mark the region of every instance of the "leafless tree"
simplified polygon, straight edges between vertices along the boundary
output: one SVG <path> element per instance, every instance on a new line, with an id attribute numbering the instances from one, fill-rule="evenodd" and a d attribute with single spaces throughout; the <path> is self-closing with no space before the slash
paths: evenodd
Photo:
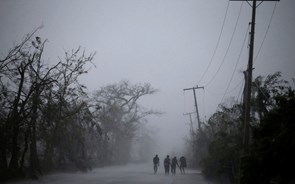
<path id="1" fill-rule="evenodd" d="M 158 91 L 150 86 L 152 85 L 146 83 L 142 84 L 131 85 L 128 81 L 121 81 L 121 82 L 104 87 L 97 91 L 94 96 L 94 101 L 101 106 L 98 114 L 102 129 L 105 136 L 104 138 L 108 141 L 108 144 L 105 144 L 105 155 L 108 156 L 105 160 L 109 160 L 116 163 L 127 162 L 130 153 L 132 138 L 134 138 L 135 134 L 145 117 L 155 114 L 160 114 L 159 112 L 151 110 L 147 110 L 142 107 L 138 104 L 138 100 L 144 96 L 153 94 Z"/>

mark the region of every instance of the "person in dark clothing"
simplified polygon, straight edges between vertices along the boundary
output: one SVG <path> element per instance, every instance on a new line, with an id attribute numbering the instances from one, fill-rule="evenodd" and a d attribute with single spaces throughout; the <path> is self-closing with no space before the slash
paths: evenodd
<path id="1" fill-rule="evenodd" d="M 154 169 L 154 174 L 158 173 L 157 172 L 157 171 L 159 164 L 159 158 L 157 154 L 153 159 Z"/>
<path id="2" fill-rule="evenodd" d="M 178 162 L 176 157 L 173 157 L 172 161 L 171 162 L 171 172 L 174 176 L 176 173 L 176 166 L 178 166 L 179 168 Z"/>
<path id="3" fill-rule="evenodd" d="M 185 174 L 185 169 L 187 166 L 186 159 L 183 155 L 181 158 L 180 156 L 180 170 L 182 174 Z"/>
<path id="4" fill-rule="evenodd" d="M 164 161 L 165 175 L 169 175 L 169 171 L 171 163 L 169 156 L 168 154 L 167 156 L 164 160 Z"/>

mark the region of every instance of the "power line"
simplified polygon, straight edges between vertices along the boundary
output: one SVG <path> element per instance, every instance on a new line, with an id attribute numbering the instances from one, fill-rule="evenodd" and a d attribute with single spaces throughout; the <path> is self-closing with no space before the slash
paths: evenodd
<path id="1" fill-rule="evenodd" d="M 237 86 L 236 84 L 232 89 L 228 90 L 226 94 L 228 94 L 232 92 L 237 89 L 238 86 L 239 88 L 240 83 L 241 85 L 242 79 L 238 84 L 237 82 Z M 206 91 L 209 93 L 215 95 L 224 95 L 224 93 L 219 93 L 213 92 L 209 90 Z"/>
<path id="2" fill-rule="evenodd" d="M 218 70 L 216 72 L 209 82 L 204 86 L 207 86 L 211 84 L 211 83 L 215 78 L 219 72 L 221 68 L 225 61 L 225 59 L 227 55 L 229 50 L 235 34 L 239 19 L 242 11 L 243 3 L 242 1 L 239 12 L 239 14 L 236 21 L 233 33 L 232 34 L 230 41 L 225 54 L 220 65 L 219 66 Z"/>
<path id="3" fill-rule="evenodd" d="M 234 90 L 239 86 L 241 86 L 240 90 L 238 96 L 239 97 L 243 87 L 243 84 L 242 82 L 245 81 L 243 79 L 231 90 L 233 91 Z M 218 111 L 219 106 L 222 102 L 221 100 L 220 102 L 217 106 L 216 111 Z M 241 85 L 241 84 L 242 84 L 242 85 Z"/>
<path id="4" fill-rule="evenodd" d="M 243 86 L 243 82 L 242 84 L 238 94 L 237 99 L 238 101 L 240 98 L 240 104 L 242 101 L 242 95 L 243 95 L 242 91 L 244 84 Z M 243 79 L 242 81 L 244 81 Z"/>
<path id="5" fill-rule="evenodd" d="M 205 117 L 204 118 L 205 123 L 206 121 L 206 114 L 205 101 L 205 93 L 203 89 L 203 113 Z"/>
<path id="6" fill-rule="evenodd" d="M 243 80 L 243 79 L 239 82 L 238 82 L 236 86 L 229 91 L 226 91 L 223 95 L 222 100 L 221 98 L 221 103 L 224 99 L 226 94 L 228 94 L 234 91 L 235 90 L 242 84 Z M 229 87 L 229 86 L 228 85 L 228 87 Z M 240 93 L 240 92 L 239 91 L 239 93 Z M 238 96 L 239 96 L 239 95 L 238 94 Z"/>
<path id="7" fill-rule="evenodd" d="M 199 84 L 202 80 L 210 67 L 212 63 L 213 59 L 215 55 L 220 42 L 224 27 L 228 12 L 230 2 L 229 0 L 227 6 L 223 21 L 220 33 L 219 34 L 218 40 L 214 50 L 213 53 L 213 54 L 210 60 L 209 64 L 208 64 L 206 69 L 202 75 L 198 83 Z"/>
<path id="8" fill-rule="evenodd" d="M 270 28 L 271 23 L 274 15 L 277 4 L 277 3 L 276 1 L 271 15 L 271 16 L 267 29 L 264 36 L 261 44 L 255 57 L 254 61 L 255 63 L 259 55 L 265 41 L 267 35 Z"/>
<path id="9" fill-rule="evenodd" d="M 186 104 L 185 91 L 183 91 L 183 97 L 184 101 L 183 106 L 183 112 L 186 112 Z"/>
<path id="10" fill-rule="evenodd" d="M 236 63 L 233 71 L 229 82 L 226 89 L 221 101 L 223 101 L 224 98 L 229 88 L 232 81 L 234 75 L 236 71 L 237 65 L 239 64 L 242 53 L 244 49 L 245 44 L 247 37 L 249 29 L 249 27 L 248 25 L 246 32 L 246 34 L 245 34 L 241 49 L 240 50 L 239 56 L 237 61 Z"/>
<path id="11" fill-rule="evenodd" d="M 262 90 L 258 84 L 257 83 L 255 79 L 254 81 L 253 81 L 256 87 L 262 94 L 269 103 L 270 103 L 269 98 L 265 93 L 263 90 L 262 92 Z"/>

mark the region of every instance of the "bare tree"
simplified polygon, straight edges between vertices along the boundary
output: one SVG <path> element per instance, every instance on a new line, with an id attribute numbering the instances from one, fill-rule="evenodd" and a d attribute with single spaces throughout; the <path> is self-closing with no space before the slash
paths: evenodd
<path id="1" fill-rule="evenodd" d="M 23 176 L 24 172 L 26 159 L 29 158 L 30 177 L 35 178 L 41 173 L 41 169 L 39 159 L 42 154 L 37 152 L 45 150 L 42 146 L 44 142 L 50 144 L 53 152 L 59 146 L 58 141 L 52 141 L 53 137 L 57 134 L 59 128 L 63 130 L 68 129 L 70 126 L 79 125 L 71 131 L 75 131 L 88 124 L 93 123 L 92 116 L 88 108 L 87 101 L 86 87 L 78 82 L 78 76 L 87 73 L 86 64 L 92 61 L 95 53 L 92 53 L 86 56 L 85 51 L 81 52 L 81 47 L 71 52 L 66 52 L 66 56 L 64 60 L 60 59 L 54 66 L 47 66 L 42 60 L 42 55 L 47 41 L 33 35 L 42 27 L 39 27 L 31 33 L 27 35 L 21 43 L 15 46 L 8 52 L 7 56 L 0 60 L 0 88 L 1 92 L 0 99 L 0 103 L 2 107 L 0 111 L 0 165 L 1 177 L 10 178 Z M 81 134 L 79 141 L 85 138 Z M 83 118 L 76 118 L 83 113 Z M 94 127 L 89 126 L 87 131 Z M 28 150 L 30 154 L 26 157 Z M 44 121 L 48 124 L 43 125 Z M 72 120 L 73 124 L 69 124 Z M 41 160 L 44 161 L 44 156 Z"/>
<path id="2" fill-rule="evenodd" d="M 107 152 L 103 155 L 110 156 L 104 159 L 109 160 L 116 163 L 125 162 L 128 160 L 130 152 L 132 139 L 138 129 L 140 124 L 144 119 L 147 116 L 160 113 L 152 110 L 146 110 L 138 104 L 138 101 L 142 96 L 154 94 L 157 90 L 151 87 L 151 85 L 146 83 L 142 85 L 140 84 L 132 85 L 127 81 L 122 81 L 117 84 L 109 85 L 100 89 L 95 93 L 94 97 L 94 101 L 102 107 L 98 114 L 105 137 L 104 138 L 109 142 L 103 146 L 110 146 L 103 149 Z M 121 155 L 117 156 L 118 152 Z"/>
<path id="3" fill-rule="evenodd" d="M 92 53 L 86 56 L 85 51 L 81 51 L 81 46 L 77 49 L 65 53 L 65 58 L 60 60 L 60 64 L 55 72 L 56 82 L 51 86 L 48 89 L 45 96 L 46 99 L 42 110 L 44 114 L 43 118 L 44 122 L 47 126 L 42 126 L 43 141 L 44 147 L 44 157 L 43 159 L 45 164 L 49 170 L 53 167 L 61 168 L 68 163 L 74 163 L 78 169 L 82 167 L 81 159 L 85 156 L 78 155 L 83 152 L 84 152 L 86 147 L 84 142 L 85 136 L 83 135 L 87 129 L 83 128 L 93 123 L 93 118 L 88 106 L 87 88 L 83 84 L 79 83 L 78 78 L 82 75 L 87 73 L 88 71 L 85 66 L 89 63 L 91 63 L 95 53 Z M 98 129 L 101 127 L 95 126 L 97 127 L 90 126 L 89 129 L 95 128 Z"/>
<path id="4" fill-rule="evenodd" d="M 50 78 L 50 73 L 55 67 L 47 70 L 43 76 L 41 76 L 41 57 L 45 42 L 42 43 L 39 37 L 33 38 L 34 34 L 41 28 L 39 27 L 25 37 L 23 41 L 8 52 L 8 54 L 4 59 L 0 60 L 1 80 L 1 88 L 4 92 L 5 99 L 0 99 L 6 108 L 2 110 L 3 120 L 1 130 L 7 132 L 3 137 L 5 143 L 1 147 L 1 160 L 3 161 L 4 169 L 8 166 L 8 171 L 13 175 L 20 175 L 22 172 L 25 154 L 28 148 L 29 137 L 30 139 L 31 167 L 34 171 L 38 167 L 35 138 L 36 134 L 35 124 L 36 120 L 37 98 L 42 91 L 44 87 L 53 81 Z M 11 154 L 10 161 L 7 160 L 7 154 Z M 20 143 L 24 138 L 24 144 Z M 35 39 L 36 43 L 31 41 Z"/>

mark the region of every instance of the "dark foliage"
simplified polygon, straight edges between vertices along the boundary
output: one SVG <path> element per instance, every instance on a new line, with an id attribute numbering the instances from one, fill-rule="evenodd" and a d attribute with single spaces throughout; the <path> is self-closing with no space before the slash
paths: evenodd
<path id="1" fill-rule="evenodd" d="M 250 139 L 250 146 L 247 147 L 242 145 L 243 133 L 243 105 L 236 102 L 230 103 L 235 105 L 221 105 L 217 112 L 215 112 L 203 126 L 203 132 L 196 135 L 197 139 L 192 139 L 194 147 L 193 151 L 195 155 L 199 156 L 201 148 L 207 147 L 207 152 L 203 152 L 201 159 L 202 170 L 206 177 L 223 182 L 236 183 L 266 183 L 282 183 L 287 184 L 295 182 L 291 168 L 294 167 L 295 162 L 294 158 L 295 152 L 295 135 L 294 124 L 295 120 L 294 97 L 294 91 L 288 86 L 288 82 L 282 79 L 280 71 L 265 77 L 259 76 L 253 81 L 252 95 L 251 100 L 251 119 L 250 126 L 251 130 Z M 206 138 L 200 143 L 200 137 Z"/>
<path id="2" fill-rule="evenodd" d="M 205 176 L 210 179 L 235 181 L 238 171 L 239 161 L 239 157 L 241 149 L 241 122 L 240 118 L 241 114 L 241 108 L 239 105 L 235 105 L 229 108 L 222 107 L 220 111 L 216 113 L 209 119 L 208 126 L 208 132 L 211 128 L 211 139 L 208 145 L 208 153 L 201 161 L 202 170 Z"/>
<path id="3" fill-rule="evenodd" d="M 244 158 L 246 163 L 243 166 L 241 183 L 252 183 L 269 184 L 267 183 L 288 184 L 295 183 L 294 168 L 295 161 L 295 100 L 294 91 L 289 91 L 285 96 L 279 96 L 275 98 L 277 105 L 277 107 L 266 114 L 261 123 L 254 131 L 254 141 L 249 155 Z"/>

